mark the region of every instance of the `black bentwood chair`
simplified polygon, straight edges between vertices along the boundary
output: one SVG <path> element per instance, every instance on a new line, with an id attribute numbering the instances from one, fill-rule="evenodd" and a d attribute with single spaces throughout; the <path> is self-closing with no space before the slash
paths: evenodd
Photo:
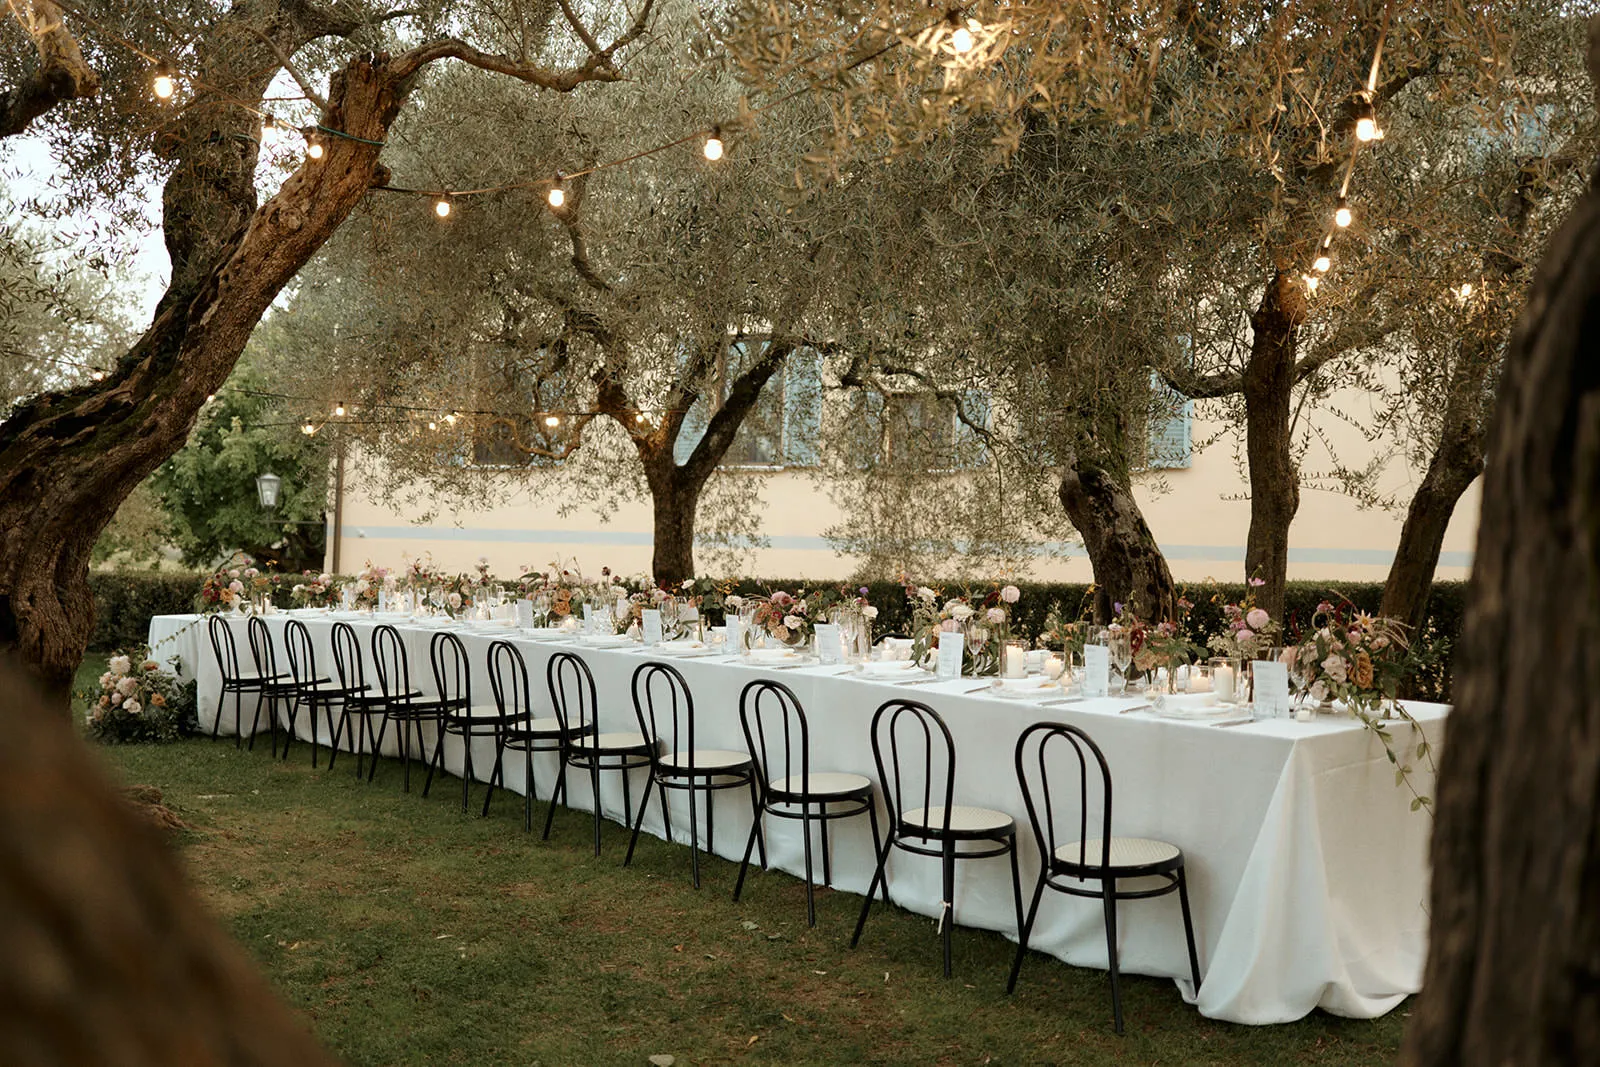
<path id="1" fill-rule="evenodd" d="M 706 793 L 707 852 L 714 852 L 714 792 L 732 788 L 748 788 L 754 811 L 760 811 L 760 800 L 752 758 L 747 752 L 696 748 L 693 697 L 680 671 L 665 663 L 647 662 L 635 670 L 632 681 L 633 701 L 641 732 L 651 741 L 651 772 L 632 832 L 625 867 L 631 861 L 652 787 L 658 789 L 666 837 L 672 841 L 667 789 L 684 790 L 688 795 L 692 882 L 700 889 L 697 792 Z"/>
<path id="2" fill-rule="evenodd" d="M 1026 920 L 1021 924 L 1017 952 L 1007 985 L 1007 993 L 1014 991 L 1045 887 L 1076 897 L 1101 898 L 1103 905 L 1116 1033 L 1123 1033 L 1116 926 L 1116 901 L 1157 897 L 1176 891 L 1179 895 L 1192 978 L 1197 991 L 1201 981 L 1186 884 L 1183 852 L 1178 847 L 1156 839 L 1112 837 L 1112 779 L 1107 761 L 1095 742 L 1080 728 L 1060 723 L 1044 722 L 1028 727 L 1019 738 L 1015 753 L 1016 771 L 1043 864 Z M 1046 760 L 1053 752 L 1058 754 L 1064 786 L 1074 785 L 1078 809 L 1075 838 L 1063 842 L 1058 835 L 1051 775 Z M 1102 813 L 1099 838 L 1089 838 L 1089 820 L 1097 782 Z M 1163 883 L 1150 888 L 1118 890 L 1118 879 L 1157 878 Z M 1068 821 L 1061 835 L 1070 834 L 1074 823 Z M 1076 783 L 1072 779 L 1072 763 L 1076 762 Z"/>
<path id="3" fill-rule="evenodd" d="M 364 757 L 370 753 L 374 772 L 388 724 L 385 696 L 380 685 L 368 683 L 360 642 L 355 630 L 346 622 L 336 622 L 332 629 L 332 643 L 335 671 L 339 685 L 347 694 L 340 707 L 340 720 L 336 736 L 349 730 L 357 760 L 356 777 L 362 778 Z M 371 780 L 371 770 L 366 776 Z"/>
<path id="4" fill-rule="evenodd" d="M 403 637 L 395 627 L 389 624 L 380 624 L 373 630 L 372 641 L 374 668 L 387 717 L 396 723 L 399 734 L 403 773 L 403 787 L 408 793 L 413 734 L 418 756 L 425 755 L 425 741 L 422 728 L 425 723 L 433 723 L 436 727 L 444 714 L 440 704 L 413 686 L 410 679 L 408 654 Z M 378 758 L 374 755 L 369 775 L 369 782 L 375 773 Z"/>
<path id="5" fill-rule="evenodd" d="M 599 732 L 598 707 L 594 678 L 586 662 L 573 653 L 557 652 L 547 661 L 546 678 L 552 704 L 561 728 L 559 777 L 548 810 L 542 839 L 549 839 L 557 798 L 566 799 L 566 770 L 570 766 L 589 773 L 593 802 L 593 830 L 595 855 L 599 857 L 601 849 L 600 771 L 621 771 L 624 791 L 624 821 L 631 810 L 630 770 L 651 765 L 653 747 L 642 734 L 629 731 Z"/>
<path id="6" fill-rule="evenodd" d="M 254 735 L 258 726 L 263 704 L 270 689 L 277 700 L 292 689 L 288 675 L 263 676 L 257 667 L 242 668 L 232 626 L 218 614 L 213 613 L 207 620 L 208 635 L 222 680 L 212 734 L 213 740 L 218 736 L 224 703 L 230 693 L 234 696 L 236 748 L 243 743 L 242 718 L 242 701 L 245 694 L 255 694 L 256 704 L 248 747 L 253 750 Z M 276 717 L 273 704 L 268 715 L 274 755 L 276 751 Z"/>
<path id="7" fill-rule="evenodd" d="M 750 753 L 754 758 L 760 797 L 732 899 L 740 898 L 752 851 L 759 841 L 763 849 L 762 866 L 766 868 L 762 815 L 800 820 L 804 844 L 808 926 L 816 925 L 811 827 L 813 820 L 820 824 L 824 885 L 831 885 L 831 854 L 827 824 L 833 820 L 867 814 L 871 824 L 875 858 L 882 847 L 872 782 L 862 775 L 840 772 L 813 772 L 810 767 L 809 726 L 802 706 L 794 692 L 781 682 L 761 678 L 745 685 L 740 696 L 741 723 Z M 886 884 L 883 899 L 888 903 Z"/>
<path id="8" fill-rule="evenodd" d="M 343 683 L 318 673 L 314 647 L 309 630 L 301 621 L 291 619 L 285 625 L 285 641 L 291 673 L 294 679 L 296 705 L 308 707 L 311 728 L 312 766 L 316 768 L 319 737 L 317 726 L 319 710 L 325 718 L 330 751 L 328 769 L 332 770 L 339 749 L 340 729 L 346 718 L 341 709 L 339 720 L 335 721 L 334 708 L 341 708 L 348 698 L 359 694 L 344 687 Z"/>
<path id="9" fill-rule="evenodd" d="M 487 816 L 493 791 L 497 782 L 503 787 L 503 760 L 506 749 L 523 751 L 525 759 L 524 794 L 525 831 L 531 831 L 531 813 L 536 791 L 533 762 L 534 752 L 560 753 L 565 734 L 560 719 L 554 716 L 542 718 L 534 717 L 525 660 L 517 647 L 505 641 L 495 641 L 489 648 L 489 678 L 503 727 L 496 733 L 496 762 L 489 789 L 484 798 L 483 814 Z"/>
<path id="10" fill-rule="evenodd" d="M 944 977 L 951 976 L 956 861 L 1009 855 L 1018 925 L 1023 921 L 1015 820 L 1001 811 L 954 804 L 955 746 L 945 721 L 927 704 L 899 698 L 880 705 L 873 718 L 871 736 L 875 763 L 885 792 L 890 826 L 850 944 L 854 947 L 859 942 L 879 881 L 887 879 L 886 864 L 892 849 L 943 859 L 943 882 L 941 925 Z"/>
<path id="11" fill-rule="evenodd" d="M 437 736 L 422 794 L 424 798 L 428 797 L 435 772 L 441 771 L 444 742 L 452 732 L 462 737 L 465 751 L 462 775 L 462 812 L 467 812 L 473 773 L 473 738 L 480 736 L 492 736 L 496 729 L 497 709 L 492 706 L 475 707 L 472 702 L 470 661 L 463 642 L 453 633 L 441 632 L 433 635 L 430 644 L 430 661 L 437 694 L 437 705 L 440 711 Z"/>
<path id="12" fill-rule="evenodd" d="M 263 687 L 263 695 L 268 706 L 268 713 L 273 723 L 273 754 L 277 755 L 276 740 L 276 726 L 279 701 L 286 705 L 284 752 L 285 759 L 293 736 L 297 711 L 295 682 L 291 672 L 279 670 L 275 645 L 270 631 L 260 616 L 253 615 L 248 618 L 246 628 L 257 677 L 267 680 Z"/>

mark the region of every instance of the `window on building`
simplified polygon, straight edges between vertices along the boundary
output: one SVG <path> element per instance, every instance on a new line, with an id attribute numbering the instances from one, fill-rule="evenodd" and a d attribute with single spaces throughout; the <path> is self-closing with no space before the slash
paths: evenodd
<path id="1" fill-rule="evenodd" d="M 821 395 L 821 356 L 814 349 L 802 348 L 787 356 L 782 367 L 768 379 L 754 408 L 745 416 L 721 464 L 731 467 L 787 467 L 814 466 L 818 461 Z M 766 341 L 746 340 L 731 344 L 716 368 L 710 395 L 701 397 L 686 415 L 674 454 L 679 465 L 685 463 L 702 438 L 714 412 L 724 403 L 735 379 L 765 352 Z"/>

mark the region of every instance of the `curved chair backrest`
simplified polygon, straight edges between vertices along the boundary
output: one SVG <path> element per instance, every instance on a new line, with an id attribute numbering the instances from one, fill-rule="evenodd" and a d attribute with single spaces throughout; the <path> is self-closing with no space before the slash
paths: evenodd
<path id="1" fill-rule="evenodd" d="M 371 638 L 375 672 L 380 692 L 386 701 L 404 700 L 414 690 L 410 681 L 408 656 L 404 639 L 392 624 L 380 624 L 374 630 Z"/>
<path id="2" fill-rule="evenodd" d="M 225 682 L 237 681 L 242 675 L 235 639 L 232 626 L 218 614 L 214 613 L 208 617 L 207 626 L 210 641 L 219 670 Z"/>
<path id="3" fill-rule="evenodd" d="M 525 661 L 519 649 L 507 641 L 497 640 L 490 644 L 487 657 L 490 683 L 496 705 L 502 717 L 531 716 L 532 712 L 527 671 Z"/>
<path id="4" fill-rule="evenodd" d="M 446 706 L 471 707 L 470 679 L 470 665 L 465 647 L 457 635 L 447 632 L 439 632 L 434 634 L 430 642 L 430 660 L 439 700 Z"/>
<path id="5" fill-rule="evenodd" d="M 320 677 L 317 673 L 314 648 L 310 633 L 304 623 L 291 618 L 285 625 L 284 638 L 291 676 L 296 687 L 304 687 L 315 683 Z"/>
<path id="6" fill-rule="evenodd" d="M 636 669 L 632 678 L 632 698 L 640 730 L 647 740 L 656 742 L 656 750 L 665 755 L 682 755 L 687 758 L 684 764 L 691 773 L 694 769 L 695 731 L 693 699 L 685 679 L 677 669 L 668 664 L 656 662 L 645 662 Z"/>
<path id="7" fill-rule="evenodd" d="M 247 631 L 253 659 L 259 678 L 270 679 L 279 677 L 275 648 L 270 631 L 260 616 L 250 615 L 247 624 Z"/>
<path id="8" fill-rule="evenodd" d="M 782 682 L 770 679 L 757 679 L 745 685 L 740 694 L 740 716 L 748 752 L 752 755 L 764 789 L 773 781 L 800 781 L 802 788 L 790 792 L 809 791 L 809 739 L 808 724 L 802 705 L 792 690 Z"/>
<path id="9" fill-rule="evenodd" d="M 942 717 L 926 704 L 910 699 L 892 699 L 879 706 L 872 719 L 871 736 L 874 758 L 886 800 L 892 833 L 902 827 L 903 816 L 906 811 L 944 807 L 943 832 L 949 833 L 955 770 L 955 749 L 952 737 Z"/>
<path id="10" fill-rule="evenodd" d="M 347 622 L 336 622 L 332 629 L 332 648 L 335 668 L 340 688 L 356 692 L 367 690 L 360 642 L 353 628 Z"/>
<path id="11" fill-rule="evenodd" d="M 598 731 L 596 690 L 593 676 L 587 664 L 581 657 L 569 652 L 556 652 L 547 663 L 546 676 L 551 702 L 563 732 L 566 736 L 575 736 Z"/>
<path id="12" fill-rule="evenodd" d="M 1108 763 L 1096 743 L 1081 728 L 1057 722 L 1039 722 L 1025 729 L 1016 743 L 1015 762 L 1018 781 L 1041 856 L 1054 857 L 1059 845 L 1075 840 L 1079 846 L 1076 864 L 1107 866 L 1112 819 L 1112 782 Z M 1077 802 L 1076 837 L 1066 837 L 1058 832 L 1053 779 L 1064 787 L 1076 784 Z M 1088 847 L 1090 814 L 1098 798 L 1102 812 L 1099 855 L 1093 855 Z M 1075 822 L 1066 819 L 1063 829 L 1070 830 Z M 1091 785 L 1097 778 L 1098 796 Z"/>

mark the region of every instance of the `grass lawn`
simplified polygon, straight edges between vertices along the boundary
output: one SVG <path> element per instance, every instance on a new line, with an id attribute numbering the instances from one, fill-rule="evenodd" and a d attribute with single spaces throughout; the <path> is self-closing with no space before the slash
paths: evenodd
<path id="1" fill-rule="evenodd" d="M 177 842 L 200 894 L 331 1049 L 353 1064 L 644 1064 L 651 1054 L 672 1054 L 678 1065 L 734 1063 L 1143 1064 L 1387 1064 L 1395 1061 L 1405 1008 L 1376 1021 L 1349 1021 L 1318 1014 L 1291 1026 L 1245 1027 L 1204 1020 L 1182 1002 L 1170 980 L 1125 979 L 1126 1036 L 1112 1033 L 1107 975 L 1035 955 L 1010 999 L 1002 991 L 1014 945 L 997 935 L 958 928 L 954 980 L 942 980 L 934 922 L 902 911 L 876 911 L 859 950 L 847 948 L 860 898 L 818 890 L 818 927 L 806 928 L 803 887 L 787 874 L 753 875 L 740 904 L 729 899 L 737 865 L 711 857 L 699 893 L 690 886 L 687 851 L 646 836 L 631 868 L 620 867 L 627 833 L 607 822 L 602 858 L 591 856 L 588 813 L 559 811 L 550 843 L 522 831 L 520 797 L 505 796 L 486 819 L 461 816 L 458 789 L 443 788 L 427 800 L 400 792 L 397 764 L 383 766 L 372 786 L 355 780 L 351 763 L 312 772 L 307 747 L 298 745 L 287 765 L 223 742 L 202 741 L 101 749 L 112 776 L 161 787 L 169 804 L 196 828 Z M 90 682 L 105 666 L 102 656 L 86 663 L 79 681 Z"/>

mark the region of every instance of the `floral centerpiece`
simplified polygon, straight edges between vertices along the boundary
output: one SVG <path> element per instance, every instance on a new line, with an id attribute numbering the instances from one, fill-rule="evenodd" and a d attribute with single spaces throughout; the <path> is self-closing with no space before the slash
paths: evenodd
<path id="1" fill-rule="evenodd" d="M 80 694 L 87 703 L 86 719 L 89 735 L 104 743 L 120 743 L 146 741 L 167 742 L 194 731 L 194 682 L 180 685 L 175 677 L 150 658 L 148 647 L 140 645 L 128 652 L 118 652 L 111 657 L 106 671 L 99 677 L 96 689 Z"/>
<path id="2" fill-rule="evenodd" d="M 294 607 L 328 607 L 338 603 L 340 583 L 332 574 L 307 571 L 303 576 L 307 580 L 294 584 L 291 589 L 291 601 Z"/>
<path id="3" fill-rule="evenodd" d="M 781 590 L 772 592 L 765 596 L 742 598 L 741 607 L 754 607 L 753 624 L 781 642 L 791 645 L 803 645 L 813 637 L 821 603 L 811 601 L 803 589 L 798 597 Z"/>
<path id="4" fill-rule="evenodd" d="M 932 587 L 907 584 L 906 588 L 912 616 L 912 659 L 926 664 L 937 651 L 941 634 L 963 633 L 963 673 L 975 676 L 996 675 L 1000 672 L 1005 645 L 1010 635 L 1010 609 L 1020 598 L 1020 590 L 1014 585 L 996 586 L 981 594 L 969 591 L 941 601 L 941 593 Z"/>
<path id="5" fill-rule="evenodd" d="M 1397 620 L 1357 611 L 1348 601 L 1338 606 L 1323 600 L 1313 615 L 1311 630 L 1299 644 L 1286 649 L 1283 655 L 1296 690 L 1324 707 L 1339 701 L 1362 719 L 1391 716 L 1407 667 L 1408 642 L 1404 625 Z"/>
<path id="6" fill-rule="evenodd" d="M 1263 651 L 1276 645 L 1282 634 L 1282 624 L 1256 603 L 1255 590 L 1266 584 L 1262 578 L 1252 576 L 1248 582 L 1249 591 L 1241 601 L 1221 604 L 1224 631 L 1208 638 L 1208 646 L 1219 655 L 1244 660 L 1256 659 Z"/>
<path id="7" fill-rule="evenodd" d="M 1081 601 L 1076 617 L 1069 618 L 1059 601 L 1053 602 L 1044 620 L 1040 641 L 1042 645 L 1059 646 L 1069 662 L 1081 662 L 1083 651 L 1093 624 L 1090 614 L 1093 609 L 1095 587 L 1090 584 Z"/>
<path id="8" fill-rule="evenodd" d="M 1166 671 L 1169 690 L 1175 688 L 1177 668 L 1189 665 L 1201 649 L 1187 635 L 1187 621 L 1194 604 L 1181 594 L 1176 602 L 1175 618 L 1155 623 L 1142 622 L 1120 604 L 1115 606 L 1118 613 L 1117 625 L 1121 625 L 1129 631 L 1132 651 L 1132 667 L 1154 678 L 1162 670 Z"/>
<path id="9" fill-rule="evenodd" d="M 403 578 L 406 588 L 412 592 L 425 596 L 434 589 L 439 588 L 447 584 L 452 579 L 434 562 L 430 552 L 421 557 L 409 561 Z"/>
<path id="10" fill-rule="evenodd" d="M 227 610 L 235 610 L 253 594 L 256 580 L 262 576 L 254 566 L 254 559 L 243 553 L 237 553 L 226 563 L 205 579 L 195 604 L 197 612 L 203 614 Z"/>
<path id="11" fill-rule="evenodd" d="M 393 591 L 396 586 L 396 578 L 387 567 L 376 566 L 369 559 L 350 586 L 354 607 L 368 609 L 375 608 L 378 602 L 380 591 Z"/>

